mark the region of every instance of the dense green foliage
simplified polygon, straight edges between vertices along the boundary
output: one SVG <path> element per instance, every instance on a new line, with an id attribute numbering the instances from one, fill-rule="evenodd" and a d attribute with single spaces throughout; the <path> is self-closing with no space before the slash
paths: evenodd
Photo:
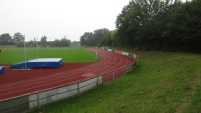
<path id="1" fill-rule="evenodd" d="M 25 35 L 24 37 L 21 33 L 17 32 L 18 33 L 15 33 L 12 39 L 14 43 L 15 43 L 17 47 L 23 47 L 24 45 Z"/>
<path id="2" fill-rule="evenodd" d="M 110 46 L 132 48 L 137 48 L 147 50 L 158 50 L 173 51 L 177 51 L 194 52 L 201 53 L 201 6 L 201 0 L 192 0 L 191 2 L 187 2 L 183 3 L 179 0 L 131 0 L 128 5 L 123 8 L 121 13 L 117 17 L 116 21 L 116 25 L 117 31 L 110 31 L 110 33 L 104 33 L 105 37 L 97 36 L 92 35 L 87 41 L 91 43 L 87 46 Z M 81 44 L 83 41 L 81 36 L 81 38 Z M 96 38 L 101 38 L 101 41 Z M 97 45 L 97 40 L 99 42 Z M 89 35 L 84 34 L 87 36 Z"/>
<path id="3" fill-rule="evenodd" d="M 35 37 L 34 40 L 28 41 L 29 42 L 24 42 L 25 36 L 18 32 L 17 33 L 16 32 L 12 38 L 12 35 L 11 37 L 9 33 L 5 33 L 1 35 L 0 36 L 0 47 L 3 46 L 7 46 L 7 45 L 19 47 L 24 47 L 24 43 L 26 43 L 26 46 L 29 47 L 38 47 L 36 46 L 45 47 L 70 47 L 70 45 L 71 41 L 66 38 L 66 36 L 64 37 L 60 40 L 56 39 L 53 41 L 47 41 L 47 37 L 46 36 L 42 36 L 40 41 L 38 41 Z"/>
<path id="4" fill-rule="evenodd" d="M 28 60 L 38 58 L 63 58 L 63 62 L 93 62 L 97 60 L 98 59 L 95 54 L 94 54 L 88 50 L 84 48 L 27 48 L 26 51 L 26 59 L 25 56 L 25 49 L 23 48 L 2 48 L 2 52 L 0 54 L 0 64 L 9 64 L 18 63 L 24 61 L 25 59 Z"/>
<path id="5" fill-rule="evenodd" d="M 12 39 L 12 38 L 9 33 L 5 33 L 5 34 L 0 35 L 0 45 L 12 45 L 14 43 Z"/>
<path id="6" fill-rule="evenodd" d="M 39 109 L 28 112 L 30 113 L 38 113 L 42 111 L 46 113 L 199 113 L 201 109 L 200 107 L 201 105 L 201 70 L 200 66 L 201 62 L 201 55 L 199 54 L 180 53 L 164 52 L 142 51 L 137 51 L 137 53 L 140 57 L 137 66 L 133 72 L 115 79 L 105 84 L 103 84 L 96 88 L 78 96 L 58 102 L 45 106 L 39 108 Z"/>
<path id="7" fill-rule="evenodd" d="M 174 1 L 166 0 L 166 2 L 161 0 L 132 0 L 122 11 L 122 13 L 117 17 L 116 24 L 118 31 L 119 38 L 122 40 L 121 43 L 122 46 L 143 48 L 148 49 L 152 49 L 152 48 L 156 49 L 161 48 L 160 46 L 162 43 L 164 39 L 160 38 L 163 32 L 168 20 L 168 13 L 170 13 L 174 7 L 178 7 L 182 4 L 178 1 Z"/>
<path id="8" fill-rule="evenodd" d="M 103 29 L 99 29 L 94 31 L 94 33 L 90 32 L 86 32 L 82 35 L 80 39 L 81 43 L 81 45 L 86 46 L 98 46 L 107 45 L 111 45 L 110 35 L 111 37 L 111 35 L 109 30 L 105 28 Z"/>

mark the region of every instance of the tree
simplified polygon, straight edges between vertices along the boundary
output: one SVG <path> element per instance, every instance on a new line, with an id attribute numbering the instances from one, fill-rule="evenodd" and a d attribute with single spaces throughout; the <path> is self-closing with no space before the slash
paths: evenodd
<path id="1" fill-rule="evenodd" d="M 48 37 L 44 36 L 42 38 L 41 36 L 41 41 L 40 42 L 42 43 L 40 43 L 42 47 L 45 47 L 47 44 L 47 38 Z"/>
<path id="2" fill-rule="evenodd" d="M 70 47 L 70 42 L 72 42 L 65 37 L 67 36 L 64 36 L 60 41 L 60 46 L 63 47 Z"/>
<path id="3" fill-rule="evenodd" d="M 108 30 L 107 30 L 102 38 L 101 43 L 100 41 L 100 46 L 111 46 L 112 45 L 111 32 Z"/>
<path id="4" fill-rule="evenodd" d="M 52 42 L 52 46 L 55 47 L 59 47 L 60 45 L 60 40 L 56 39 Z"/>
<path id="5" fill-rule="evenodd" d="M 15 43 L 24 42 L 25 37 L 20 33 L 18 32 L 14 34 L 13 39 L 13 40 Z"/>
<path id="6" fill-rule="evenodd" d="M 5 33 L 5 34 L 0 35 L 0 45 L 12 45 L 13 43 L 12 37 L 11 37 L 9 33 Z"/>
<path id="7" fill-rule="evenodd" d="M 110 32 L 108 29 L 104 28 L 103 29 L 99 29 L 95 30 L 93 36 L 95 45 L 98 46 L 101 44 L 101 40 L 102 41 L 104 36 L 109 32 Z"/>
<path id="8" fill-rule="evenodd" d="M 180 51 L 197 52 L 201 53 L 201 20 L 200 22 L 201 18 L 201 1 L 199 0 L 194 0 L 191 2 L 187 2 L 180 7 L 176 7 L 171 14 L 167 15 L 169 16 L 169 20 L 165 27 L 166 27 L 165 31 L 163 34 L 163 36 L 167 43 L 164 43 L 168 46 L 168 50 L 175 51 Z"/>
<path id="9" fill-rule="evenodd" d="M 35 38 L 34 39 L 34 40 L 29 41 L 25 44 L 27 44 L 27 47 L 37 47 L 37 42 Z"/>
<path id="10" fill-rule="evenodd" d="M 93 33 L 91 32 L 85 32 L 81 37 L 80 39 L 82 47 L 83 46 L 95 46 L 95 39 L 93 37 Z"/>
<path id="11" fill-rule="evenodd" d="M 117 34 L 119 39 L 122 46 L 131 47 L 140 46 L 144 48 L 150 48 L 156 45 L 160 44 L 158 40 L 161 36 L 161 28 L 163 29 L 165 25 L 164 20 L 166 20 L 167 15 L 169 11 L 176 6 L 182 3 L 178 0 L 131 0 L 128 5 L 123 8 L 122 12 L 118 16 L 116 20 L 116 26 L 118 30 Z"/>
<path id="12" fill-rule="evenodd" d="M 117 43 L 121 41 L 118 41 L 117 30 L 117 29 L 109 32 L 111 32 L 111 42 L 113 47 L 118 46 L 121 44 Z"/>
<path id="13" fill-rule="evenodd" d="M 86 38 L 83 34 L 80 39 L 80 42 L 82 46 L 86 46 Z"/>
<path id="14" fill-rule="evenodd" d="M 13 37 L 13 41 L 14 41 L 17 47 L 23 47 L 24 46 L 24 42 L 25 38 L 21 33 L 17 32 L 18 33 L 15 33 Z"/>
<path id="15" fill-rule="evenodd" d="M 108 29 L 104 28 L 102 29 L 98 29 L 93 32 L 95 33 L 90 32 L 86 32 L 81 36 L 80 41 L 82 46 L 98 46 L 105 45 L 107 42 L 108 44 L 111 43 L 110 40 L 111 39 L 110 35 L 110 31 Z"/>

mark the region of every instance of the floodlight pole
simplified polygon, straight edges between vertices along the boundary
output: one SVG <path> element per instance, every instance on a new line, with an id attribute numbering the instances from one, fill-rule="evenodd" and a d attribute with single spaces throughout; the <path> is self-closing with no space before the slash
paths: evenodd
<path id="1" fill-rule="evenodd" d="M 37 58 L 39 58 L 39 51 L 38 40 L 38 36 L 37 38 Z"/>
<path id="2" fill-rule="evenodd" d="M 26 64 L 26 47 L 25 38 L 25 34 L 24 37 L 24 48 L 25 60 L 25 69 L 27 67 Z"/>

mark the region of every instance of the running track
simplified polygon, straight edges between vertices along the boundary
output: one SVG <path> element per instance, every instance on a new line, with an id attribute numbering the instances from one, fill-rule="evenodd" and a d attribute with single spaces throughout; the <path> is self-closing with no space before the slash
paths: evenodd
<path id="1" fill-rule="evenodd" d="M 89 50 L 93 52 L 97 52 L 99 57 L 100 57 L 100 60 L 94 63 L 75 63 L 63 64 L 60 68 L 54 69 L 35 69 L 27 71 L 22 71 L 10 70 L 8 64 L 6 67 L 6 71 L 4 74 L 0 75 L 0 101 L 1 101 L 16 97 L 21 96 L 35 92 L 49 89 L 53 88 L 67 85 L 84 80 L 95 75 L 100 75 L 104 73 L 106 73 L 112 70 L 123 67 L 128 65 L 132 65 L 134 62 L 134 60 L 128 57 L 124 56 L 98 49 L 93 48 L 89 48 Z M 103 82 L 107 82 L 107 78 L 103 76 Z"/>

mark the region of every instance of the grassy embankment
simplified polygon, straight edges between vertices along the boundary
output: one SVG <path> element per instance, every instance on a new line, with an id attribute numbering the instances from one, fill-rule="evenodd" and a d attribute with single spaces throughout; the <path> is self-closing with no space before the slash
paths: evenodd
<path id="1" fill-rule="evenodd" d="M 26 60 L 28 60 L 38 58 L 63 58 L 63 62 L 93 62 L 97 60 L 99 58 L 96 58 L 95 54 L 94 54 L 86 49 L 82 48 L 42 48 L 36 49 L 38 48 L 27 48 L 26 51 Z M 25 52 L 24 48 L 2 48 L 2 53 L 0 53 L 0 64 L 11 64 L 21 62 L 25 60 Z"/>
<path id="2" fill-rule="evenodd" d="M 46 113 L 200 113 L 201 111 L 201 54 L 178 53 L 164 52 L 142 51 L 136 52 L 140 57 L 136 69 L 131 73 L 124 76 L 119 77 L 114 80 L 102 85 L 97 88 L 75 97 L 54 103 L 29 112 L 30 113 L 38 113 L 43 110 Z"/>

